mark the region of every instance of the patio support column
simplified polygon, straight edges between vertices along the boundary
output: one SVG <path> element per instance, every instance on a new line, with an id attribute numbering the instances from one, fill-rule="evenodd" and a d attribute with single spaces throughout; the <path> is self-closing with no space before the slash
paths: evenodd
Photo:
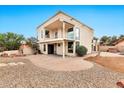
<path id="1" fill-rule="evenodd" d="M 65 30 L 65 22 L 63 20 L 62 25 L 63 37 L 63 39 L 66 39 L 65 38 L 65 33 L 66 35 Z M 65 41 L 63 40 L 63 54 L 63 58 L 65 58 Z"/>
<path id="2" fill-rule="evenodd" d="M 63 38 L 65 38 L 65 22 L 63 22 L 62 27 L 63 34 Z"/>
<path id="3" fill-rule="evenodd" d="M 73 45 L 73 54 L 75 57 L 76 51 L 76 42 L 74 40 Z"/>
<path id="4" fill-rule="evenodd" d="M 46 42 L 46 54 L 48 54 L 48 44 Z"/>
<path id="5" fill-rule="evenodd" d="M 43 29 L 43 39 L 45 39 L 45 29 Z"/>
<path id="6" fill-rule="evenodd" d="M 63 41 L 63 58 L 65 58 L 65 41 Z"/>
<path id="7" fill-rule="evenodd" d="M 75 26 L 73 28 L 74 36 L 74 40 L 76 40 L 76 36 L 74 35 L 76 35 Z"/>
<path id="8" fill-rule="evenodd" d="M 74 36 L 73 49 L 73 54 L 75 57 L 76 51 L 76 40 L 75 42 L 76 39 L 76 35 L 75 37 L 76 33 L 75 28 L 77 27 L 74 26 L 73 28 Z"/>

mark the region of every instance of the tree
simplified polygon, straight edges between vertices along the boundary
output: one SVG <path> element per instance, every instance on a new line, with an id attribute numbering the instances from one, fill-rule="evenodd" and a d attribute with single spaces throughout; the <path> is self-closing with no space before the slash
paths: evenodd
<path id="1" fill-rule="evenodd" d="M 27 44 L 31 46 L 32 47 L 36 45 L 37 45 L 38 40 L 34 37 L 31 37 L 27 39 Z"/>
<path id="2" fill-rule="evenodd" d="M 0 32 L 0 52 L 5 50 L 6 49 L 5 44 L 5 39 L 4 41 L 5 35 L 6 34 L 1 34 Z"/>
<path id="3" fill-rule="evenodd" d="M 114 45 L 114 41 L 115 42 L 118 40 L 117 37 L 118 36 L 112 36 L 110 41 L 109 45 Z"/>
<path id="4" fill-rule="evenodd" d="M 103 36 L 102 38 L 101 36 L 100 43 L 102 45 L 110 45 L 110 46 L 114 45 L 114 41 L 115 43 L 118 39 L 117 36 Z"/>
<path id="5" fill-rule="evenodd" d="M 93 37 L 93 40 L 97 41 L 95 42 L 98 43 L 99 38 L 95 37 Z"/>
<path id="6" fill-rule="evenodd" d="M 37 42 L 38 42 L 37 38 L 33 37 L 31 37 L 27 39 L 27 44 L 31 47 L 33 48 L 34 52 L 37 52 L 39 50 L 39 46 Z"/>
<path id="7" fill-rule="evenodd" d="M 124 35 L 120 35 L 119 38 L 120 39 L 124 38 Z"/>
<path id="8" fill-rule="evenodd" d="M 99 39 L 96 37 L 92 37 L 94 38 L 92 39 L 97 41 Z"/>
<path id="9" fill-rule="evenodd" d="M 100 45 L 109 45 L 111 40 L 111 37 L 109 36 L 105 36 L 101 37 L 100 41 Z"/>
<path id="10" fill-rule="evenodd" d="M 23 35 L 16 34 L 11 32 L 7 32 L 7 33 L 0 34 L 0 45 L 2 48 L 3 46 L 5 50 L 14 50 L 19 49 L 20 45 L 22 40 L 26 40 L 25 39 Z"/>

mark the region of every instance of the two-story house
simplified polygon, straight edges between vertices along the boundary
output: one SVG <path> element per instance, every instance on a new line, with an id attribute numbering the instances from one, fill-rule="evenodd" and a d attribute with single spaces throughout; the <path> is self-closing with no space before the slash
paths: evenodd
<path id="1" fill-rule="evenodd" d="M 52 17 L 39 26 L 37 28 L 38 37 L 40 49 L 43 54 L 53 54 L 62 55 L 64 59 L 65 55 L 70 56 L 75 56 L 76 54 L 76 45 L 81 45 L 85 46 L 88 50 L 88 52 L 89 54 L 92 50 L 92 45 L 93 33 L 93 29 L 87 26 L 79 21 L 68 15 L 60 11 L 57 13 Z"/>

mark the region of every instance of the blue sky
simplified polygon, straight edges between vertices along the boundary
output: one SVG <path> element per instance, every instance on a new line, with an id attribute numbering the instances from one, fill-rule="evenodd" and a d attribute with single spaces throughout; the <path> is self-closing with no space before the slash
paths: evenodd
<path id="1" fill-rule="evenodd" d="M 96 37 L 100 37 L 104 35 L 117 35 L 124 34 L 124 6 L 90 6 L 92 5 L 87 6 L 83 5 L 73 6 L 61 6 L 63 5 L 53 6 L 48 5 L 44 6 L 42 5 L 40 6 L 0 6 L 0 33 L 9 32 L 15 32 L 19 34 L 23 34 L 25 37 L 36 36 L 36 27 L 52 16 L 58 11 L 62 11 L 66 13 L 80 21 L 94 29 L 94 34 Z"/>

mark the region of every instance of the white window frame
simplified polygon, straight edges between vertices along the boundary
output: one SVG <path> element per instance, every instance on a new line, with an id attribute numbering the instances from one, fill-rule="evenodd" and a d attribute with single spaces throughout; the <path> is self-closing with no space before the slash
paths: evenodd
<path id="1" fill-rule="evenodd" d="M 43 30 L 42 29 L 40 34 L 41 36 L 39 37 L 43 38 Z"/>
<path id="2" fill-rule="evenodd" d="M 75 28 L 75 38 L 76 40 L 80 40 L 80 28 L 76 27 Z M 78 33 L 77 31 L 78 28 Z"/>

